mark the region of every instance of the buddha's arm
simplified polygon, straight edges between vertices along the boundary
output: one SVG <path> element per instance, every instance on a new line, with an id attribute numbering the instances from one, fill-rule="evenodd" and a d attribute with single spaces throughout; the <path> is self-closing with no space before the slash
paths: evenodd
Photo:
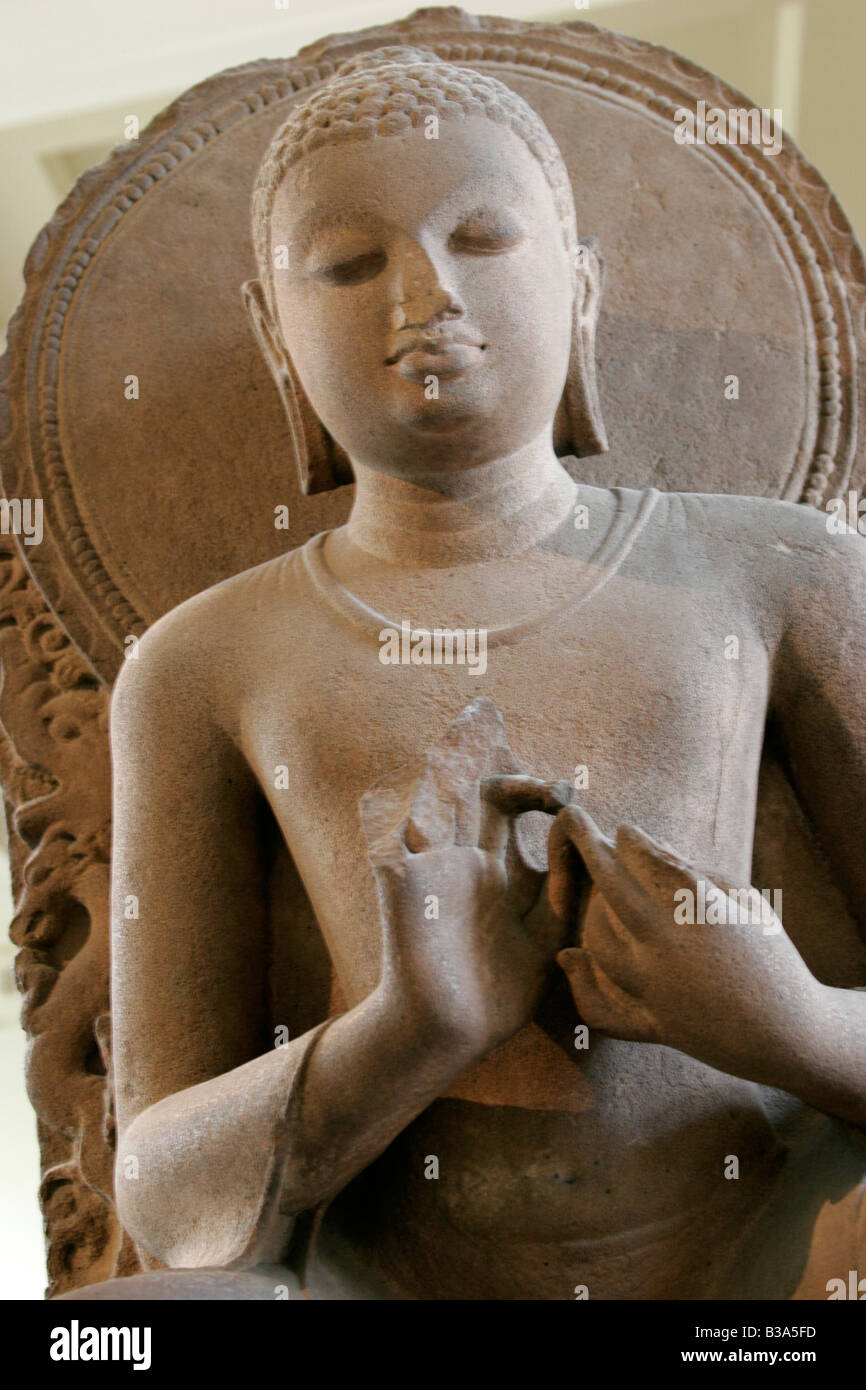
<path id="1" fill-rule="evenodd" d="M 775 660 L 771 704 L 784 737 L 793 783 L 862 931 L 866 931 L 866 696 L 866 541 L 858 536 L 827 536 L 819 523 L 822 546 L 813 552 L 811 565 L 791 594 L 786 626 Z"/>
<path id="2" fill-rule="evenodd" d="M 866 632 L 866 541 L 858 535 L 828 536 L 822 520 L 813 522 L 816 542 L 806 582 L 793 590 L 784 636 L 777 653 L 772 705 L 785 739 L 792 780 L 861 932 L 866 932 Z M 813 1063 L 798 1090 L 815 1105 L 866 1128 L 866 992 L 821 986 L 821 1027 Z"/>
<path id="3" fill-rule="evenodd" d="M 174 630 L 170 621 L 144 637 L 138 660 L 126 663 L 112 701 L 114 784 L 112 971 L 115 1079 L 118 1120 L 117 1201 L 122 1222 L 147 1251 L 172 1266 L 236 1266 L 277 1259 L 288 1240 L 292 1216 L 334 1195 L 382 1152 L 395 1136 L 473 1062 L 473 1057 L 442 1029 L 419 1035 L 428 1019 L 413 1019 L 379 989 L 315 1037 L 310 1033 L 278 1048 L 268 1036 L 264 887 L 257 824 L 263 800 L 244 760 L 214 718 L 208 701 L 214 668 L 196 647 L 195 633 Z"/>
<path id="4" fill-rule="evenodd" d="M 620 1038 L 657 1043 L 682 1050 L 717 1069 L 785 1091 L 851 1125 L 866 1142 L 866 974 L 857 988 L 836 989 L 816 979 L 778 921 L 758 927 L 742 920 L 733 897 L 722 925 L 688 925 L 671 910 L 684 889 L 694 905 L 701 883 L 725 894 L 742 890 L 649 838 L 639 827 L 620 827 L 615 843 L 604 837 L 582 809 L 571 805 L 558 813 L 556 829 L 573 843 L 593 879 L 598 898 L 585 917 L 580 946 L 560 954 L 580 1015 L 590 1025 Z M 765 547 L 756 610 L 778 622 L 773 648 L 771 710 L 783 734 L 796 790 L 861 931 L 866 927 L 866 541 L 857 535 L 829 536 L 820 513 L 796 508 L 781 546 Z"/>

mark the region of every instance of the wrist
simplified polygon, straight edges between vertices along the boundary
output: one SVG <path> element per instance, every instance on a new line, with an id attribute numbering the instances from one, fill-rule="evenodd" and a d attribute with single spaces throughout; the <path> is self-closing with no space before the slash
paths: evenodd
<path id="1" fill-rule="evenodd" d="M 380 982 L 374 995 L 382 1036 L 394 1047 L 407 1050 L 414 1055 L 423 1054 L 432 1065 L 456 1076 L 461 1074 L 479 1061 L 490 1048 L 466 1020 L 450 1020 L 437 1010 L 434 1001 L 402 986 L 396 979 Z"/>
<path id="2" fill-rule="evenodd" d="M 850 989 L 828 986 L 814 979 L 798 1030 L 797 1044 L 787 1050 L 785 1080 L 777 1084 L 813 1107 L 861 1128 L 866 1126 L 866 996 Z"/>

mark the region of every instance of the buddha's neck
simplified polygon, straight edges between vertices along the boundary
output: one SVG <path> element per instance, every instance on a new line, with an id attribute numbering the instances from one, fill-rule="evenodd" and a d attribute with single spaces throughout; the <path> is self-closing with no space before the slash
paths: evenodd
<path id="1" fill-rule="evenodd" d="M 557 458 L 547 438 L 502 459 L 460 471 L 404 479 L 355 463 L 356 495 L 345 534 L 355 547 L 395 565 L 434 566 L 474 562 L 518 554 L 533 547 L 559 527 L 573 509 L 577 488 Z"/>

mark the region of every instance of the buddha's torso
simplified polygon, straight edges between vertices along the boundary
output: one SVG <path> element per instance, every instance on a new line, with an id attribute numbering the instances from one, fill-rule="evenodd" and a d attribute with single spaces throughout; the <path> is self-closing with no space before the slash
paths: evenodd
<path id="1" fill-rule="evenodd" d="M 512 751 L 524 771 L 543 778 L 569 778 L 580 764 L 589 777 L 580 799 L 605 832 L 633 822 L 707 868 L 749 882 L 758 776 L 771 679 L 773 627 L 754 613 L 749 578 L 735 563 L 696 563 L 686 512 L 675 500 L 623 493 L 618 531 L 601 572 L 583 575 L 583 601 L 557 620 L 490 647 L 484 675 L 464 665 L 382 665 L 376 631 L 341 612 L 342 595 L 307 549 L 254 574 L 246 641 L 256 679 L 244 693 L 239 737 L 272 806 L 323 930 L 346 1003 L 353 1006 L 376 985 L 379 973 L 379 914 L 358 811 L 359 797 L 385 773 L 419 759 L 475 697 L 486 694 L 502 714 Z M 575 1048 L 575 1008 L 563 983 L 544 1002 L 537 1019 L 451 1088 L 333 1203 L 324 1220 L 311 1288 L 330 1296 L 329 1263 L 339 1265 L 347 1289 L 415 1297 L 572 1298 L 580 1285 L 593 1297 L 789 1296 L 796 1285 L 826 1181 L 819 1159 L 829 1123 L 793 1102 L 665 1048 L 591 1035 L 588 1048 Z M 427 613 L 388 610 L 397 628 L 404 617 L 426 626 Z M 808 1178 L 790 1156 L 813 1149 Z M 274 789 L 275 768 L 288 767 L 288 790 Z M 778 1231 L 775 1202 L 789 1191 Z"/>

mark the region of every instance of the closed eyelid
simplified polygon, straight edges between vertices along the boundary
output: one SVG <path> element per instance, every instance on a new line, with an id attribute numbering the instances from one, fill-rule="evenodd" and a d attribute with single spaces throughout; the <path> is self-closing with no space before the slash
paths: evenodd
<path id="1" fill-rule="evenodd" d="M 509 227 L 478 227 L 471 224 L 454 229 L 449 238 L 449 244 L 455 253 L 489 256 L 495 256 L 513 252 L 527 241 L 529 235 L 523 228 Z"/>
<path id="2" fill-rule="evenodd" d="M 341 246 L 339 238 L 331 242 L 326 238 L 312 244 L 298 266 L 304 277 L 326 284 L 338 284 L 361 283 L 377 274 L 387 262 L 388 258 L 379 238 L 364 236 L 344 240 Z"/>
<path id="3" fill-rule="evenodd" d="M 356 235 L 360 237 L 380 237 L 383 229 L 379 219 L 367 219 L 331 213 L 323 214 L 315 209 L 294 228 L 289 241 L 291 258 L 296 264 L 301 263 L 331 238 L 343 235 Z"/>
<path id="4" fill-rule="evenodd" d="M 478 234 L 483 235 L 487 233 L 505 238 L 509 237 L 516 240 L 527 235 L 528 231 L 525 219 L 509 208 L 487 206 L 474 208 L 460 213 L 454 220 L 451 236 Z"/>
<path id="5" fill-rule="evenodd" d="M 325 264 L 309 269 L 307 273 L 314 279 L 326 284 L 337 285 L 360 284 L 376 277 L 387 263 L 387 257 L 383 251 L 374 250 L 353 255 L 335 258 L 326 258 Z"/>

